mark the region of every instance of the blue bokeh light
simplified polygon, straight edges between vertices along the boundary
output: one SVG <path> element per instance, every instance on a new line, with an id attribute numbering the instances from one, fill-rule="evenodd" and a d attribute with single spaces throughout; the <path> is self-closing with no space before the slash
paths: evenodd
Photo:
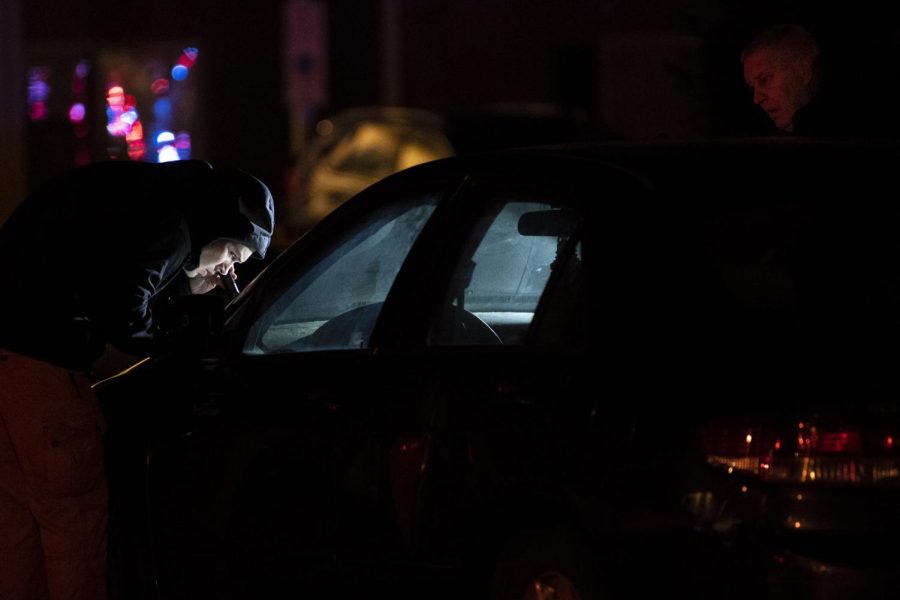
<path id="1" fill-rule="evenodd" d="M 154 115 L 158 121 L 167 122 L 171 119 L 172 113 L 172 103 L 170 99 L 164 97 L 157 99 L 154 103 L 154 109 L 153 107 Z"/>
<path id="2" fill-rule="evenodd" d="M 182 81 L 187 78 L 189 72 L 188 68 L 183 65 L 179 64 L 173 67 L 171 71 L 172 78 L 177 81 Z"/>

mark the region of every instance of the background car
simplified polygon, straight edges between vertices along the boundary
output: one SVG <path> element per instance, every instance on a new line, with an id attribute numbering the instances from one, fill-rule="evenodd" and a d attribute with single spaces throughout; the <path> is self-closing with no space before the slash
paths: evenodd
<path id="1" fill-rule="evenodd" d="M 291 241 L 309 229 L 346 200 L 373 183 L 395 172 L 429 161 L 454 155 L 453 146 L 447 137 L 444 119 L 432 112 L 415 108 L 373 106 L 347 109 L 319 121 L 308 151 L 293 168 L 294 175 L 290 181 L 287 206 L 279 225 L 287 233 L 283 236 Z"/>
<path id="2" fill-rule="evenodd" d="M 277 259 L 223 310 L 217 297 L 190 297 L 178 310 L 173 349 L 97 386 L 107 418 L 114 592 L 122 597 L 249 598 L 310 594 L 344 597 L 388 593 L 395 597 L 586 598 L 687 594 L 696 597 L 882 597 L 895 591 L 900 563 L 893 542 L 900 531 L 900 458 L 895 442 L 900 427 L 894 350 L 900 269 L 896 206 L 882 199 L 900 152 L 896 145 L 767 140 L 740 142 L 624 144 L 511 151 L 434 161 L 384 179 L 339 208 Z"/>

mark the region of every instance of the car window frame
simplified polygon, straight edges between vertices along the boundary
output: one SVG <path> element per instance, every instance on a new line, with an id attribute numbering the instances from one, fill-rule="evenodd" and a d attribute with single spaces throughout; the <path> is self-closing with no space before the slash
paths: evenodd
<path id="1" fill-rule="evenodd" d="M 367 347 L 339 350 L 318 350 L 311 353 L 354 353 L 444 351 L 458 351 L 451 347 L 427 347 L 426 337 L 434 312 L 446 293 L 446 285 L 452 275 L 463 240 L 459 239 L 458 231 L 484 214 L 477 209 L 484 191 L 510 186 L 513 194 L 531 186 L 576 192 L 602 193 L 604 189 L 620 194 L 646 189 L 646 184 L 635 174 L 602 160 L 526 154 L 512 158 L 499 155 L 496 161 L 488 157 L 442 159 L 407 169 L 377 182 L 337 209 L 268 266 L 266 279 L 255 283 L 252 297 L 235 303 L 227 316 L 225 346 L 227 354 L 254 360 L 265 359 L 268 355 L 253 356 L 241 354 L 245 339 L 257 315 L 268 309 L 291 284 L 290 273 L 295 273 L 302 267 L 293 265 L 298 254 L 311 255 L 333 240 L 334 232 L 356 219 L 360 213 L 374 210 L 398 196 L 433 193 L 442 187 L 442 196 L 402 264 L 372 330 Z M 526 342 L 534 335 L 529 331 L 525 344 L 501 347 L 504 352 L 527 351 L 535 346 Z M 535 310 L 535 317 L 541 313 L 553 280 L 552 276 Z M 499 351 L 497 346 L 464 346 L 461 351 Z M 444 284 L 423 289 L 420 283 L 424 277 Z M 572 206 L 583 205 L 586 199 L 573 199 Z"/>
<path id="2" fill-rule="evenodd" d="M 299 272 L 308 267 L 309 258 L 303 259 L 298 257 L 318 256 L 351 223 L 357 222 L 364 214 L 376 211 L 399 198 L 408 198 L 418 194 L 440 193 L 435 209 L 423 228 L 404 261 L 384 302 L 387 308 L 392 293 L 419 241 L 426 233 L 435 217 L 450 196 L 456 193 L 462 175 L 452 171 L 448 173 L 438 170 L 432 177 L 397 178 L 397 174 L 390 176 L 359 193 L 355 199 L 340 206 L 303 237 L 279 256 L 267 267 L 265 280 L 255 282 L 252 295 L 242 302 L 236 303 L 226 318 L 225 342 L 224 346 L 226 354 L 244 359 L 264 359 L 278 354 L 251 355 L 242 353 L 246 338 L 254 324 L 294 283 Z M 311 351 L 317 354 L 323 352 L 374 352 L 377 347 L 375 335 L 384 316 L 382 311 L 377 320 L 367 347 Z M 311 352 L 283 354 L 293 356 L 305 355 Z"/>
<path id="3" fill-rule="evenodd" d="M 528 195 L 540 199 L 540 192 L 530 194 L 526 189 L 538 186 L 548 190 L 561 188 L 557 177 L 572 175 L 571 183 L 564 187 L 570 196 L 581 190 L 596 189 L 593 176 L 588 176 L 577 167 L 570 171 L 568 163 L 563 163 L 561 170 L 547 169 L 529 174 L 519 182 L 511 184 L 509 174 L 502 167 L 496 171 L 492 168 L 468 170 L 459 190 L 439 205 L 412 248 L 385 301 L 385 306 L 372 334 L 372 345 L 382 350 L 442 352 L 519 352 L 533 350 L 531 326 L 523 344 L 505 345 L 430 346 L 426 343 L 428 331 L 444 299 L 467 237 L 459 235 L 460 231 L 469 231 L 485 213 L 481 210 L 486 194 L 500 195 L 503 189 L 509 189 L 508 193 L 525 200 Z M 535 317 L 541 312 L 554 278 L 552 274 L 535 309 Z M 439 284 L 423 289 L 418 283 L 424 276 Z M 567 203 L 580 212 L 581 200 L 573 196 Z M 402 314 L 402 306 L 413 306 L 412 313 Z M 621 171 L 613 168 L 610 172 L 616 177 L 621 177 Z M 521 177 L 521 171 L 516 170 L 516 175 Z"/>

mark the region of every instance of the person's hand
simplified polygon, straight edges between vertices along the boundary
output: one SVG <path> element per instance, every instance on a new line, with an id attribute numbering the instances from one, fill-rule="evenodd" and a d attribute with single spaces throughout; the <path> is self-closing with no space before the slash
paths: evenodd
<path id="1" fill-rule="evenodd" d="M 219 274 L 213 274 L 209 276 L 200 276 L 189 278 L 190 289 L 192 294 L 205 294 L 217 287 L 222 287 L 222 283 Z M 222 277 L 230 277 L 236 281 L 237 276 L 234 270 L 232 270 L 226 274 L 222 275 Z"/>

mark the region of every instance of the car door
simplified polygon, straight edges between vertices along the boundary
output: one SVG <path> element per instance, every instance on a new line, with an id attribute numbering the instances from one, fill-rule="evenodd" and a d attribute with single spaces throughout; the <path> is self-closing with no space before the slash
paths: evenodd
<path id="1" fill-rule="evenodd" d="M 336 424 L 348 399 L 378 396 L 391 377 L 382 372 L 381 362 L 369 343 L 372 328 L 406 254 L 446 191 L 446 186 L 423 193 L 407 190 L 399 195 L 352 202 L 276 263 L 245 294 L 228 323 L 225 358 L 200 366 L 187 385 L 194 394 L 191 413 L 180 430 L 159 440 L 153 448 L 151 474 L 155 513 L 151 518 L 157 531 L 156 549 L 166 593 L 176 597 L 237 597 L 263 597 L 293 589 L 302 594 L 333 586 L 333 563 L 337 531 Z"/>
<path id="2" fill-rule="evenodd" d="M 337 556 L 342 563 L 374 565 L 393 575 L 392 586 L 430 586 L 417 591 L 433 590 L 435 576 L 451 585 L 463 581 L 453 575 L 478 544 L 478 526 L 471 519 L 479 501 L 541 479 L 549 481 L 556 467 L 582 461 L 577 443 L 557 445 L 554 426 L 586 432 L 591 421 L 590 398 L 577 390 L 578 376 L 574 358 L 583 343 L 580 267 L 582 262 L 578 185 L 553 181 L 540 183 L 520 175 L 518 183 L 486 181 L 473 176 L 417 243 L 389 298 L 376 335 L 382 361 L 406 365 L 406 376 L 394 384 L 391 394 L 375 397 L 356 397 L 343 407 L 338 429 L 338 493 L 347 500 L 339 503 Z M 569 299 L 557 298 L 554 313 L 541 317 L 539 308 L 550 287 L 565 288 Z M 353 473 L 359 464 L 371 464 L 368 496 L 361 494 Z M 540 337 L 532 328 L 536 318 L 543 320 Z"/>
<path id="3" fill-rule="evenodd" d="M 158 586 L 164 597 L 182 598 L 214 596 L 226 598 L 251 597 L 257 592 L 290 584 L 290 573 L 304 565 L 328 566 L 333 541 L 334 516 L 331 510 L 330 460 L 333 447 L 333 421 L 331 412 L 310 393 L 313 383 L 286 390 L 274 364 L 262 369 L 217 369 L 196 375 L 189 384 L 194 394 L 183 398 L 190 406 L 179 427 L 167 426 L 167 434 L 158 438 L 148 452 L 148 475 L 151 511 L 148 522 L 152 531 Z"/>
<path id="4" fill-rule="evenodd" d="M 532 503 L 538 498 L 551 499 L 562 491 L 558 484 L 569 476 L 574 465 L 586 466 L 592 455 L 583 444 L 590 424 L 593 395 L 580 388 L 587 286 L 584 280 L 583 215 L 578 202 L 595 188 L 525 177 L 516 183 L 484 177 L 473 181 L 470 204 L 472 209 L 468 230 L 461 232 L 443 301 L 436 307 L 426 341 L 432 358 L 439 366 L 442 400 L 440 434 L 449 449 L 441 452 L 456 459 L 442 458 L 423 494 L 429 499 L 421 505 L 419 541 L 427 553 L 462 552 L 464 561 L 489 548 L 518 517 L 539 510 Z M 445 328 L 446 314 L 461 309 L 476 316 L 498 333 L 499 344 Z M 557 292 L 553 311 L 543 310 L 551 292 Z M 466 539 L 456 533 L 457 528 L 468 529 Z M 465 485 L 448 485 L 448 481 L 462 481 Z M 481 551 L 476 539 L 484 539 Z"/>

